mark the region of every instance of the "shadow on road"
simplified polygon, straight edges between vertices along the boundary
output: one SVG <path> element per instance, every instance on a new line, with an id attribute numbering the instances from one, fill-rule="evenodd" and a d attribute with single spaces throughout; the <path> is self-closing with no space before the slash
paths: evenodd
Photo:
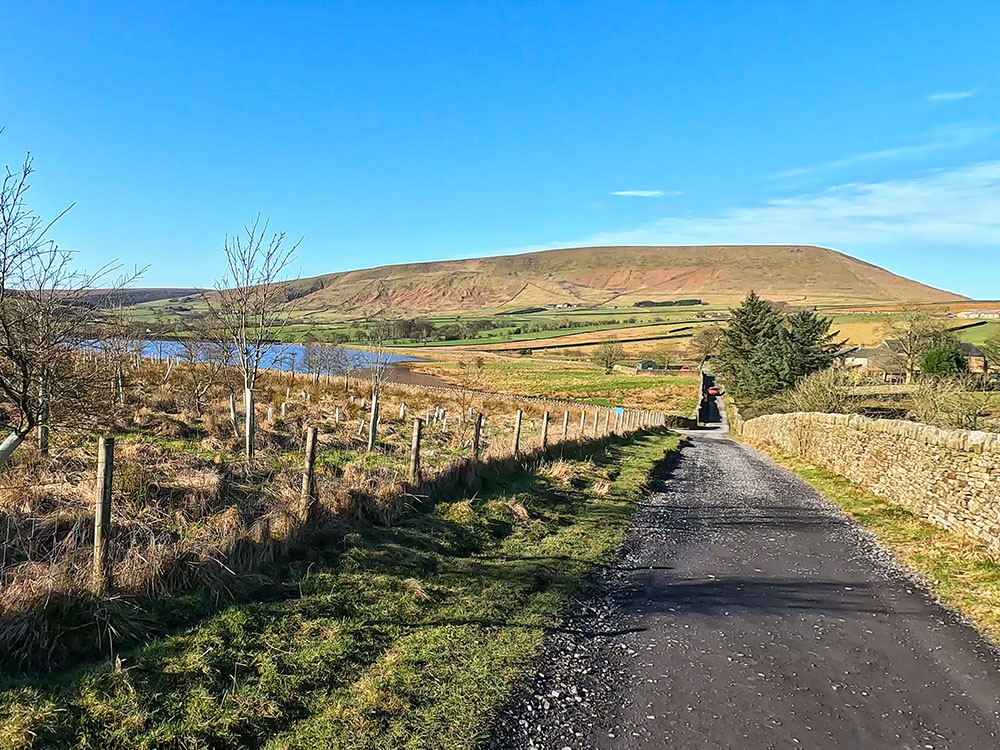
<path id="1" fill-rule="evenodd" d="M 644 610 L 669 611 L 680 617 L 686 614 L 730 615 L 736 610 L 751 610 L 758 613 L 784 613 L 801 610 L 814 610 L 841 614 L 890 614 L 888 610 L 878 602 L 869 583 L 816 580 L 806 581 L 799 578 L 747 577 L 737 576 L 703 579 L 667 579 L 658 585 L 647 588 L 640 607 Z M 898 607 L 891 614 L 900 615 Z"/>

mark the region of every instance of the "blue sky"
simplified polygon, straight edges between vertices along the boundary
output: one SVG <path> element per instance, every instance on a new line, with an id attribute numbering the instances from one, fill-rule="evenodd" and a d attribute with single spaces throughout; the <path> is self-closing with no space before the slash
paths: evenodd
<path id="1" fill-rule="evenodd" d="M 582 244 L 812 243 L 830 246 L 931 284 L 981 298 L 1000 298 L 1000 79 L 1000 3 L 990 2 L 703 2 L 62 3 L 8 2 L 0 35 L 0 159 L 13 164 L 29 149 L 36 158 L 33 205 L 47 217 L 75 203 L 53 235 L 91 268 L 115 257 L 128 264 L 151 265 L 142 285 L 207 285 L 222 274 L 221 242 L 260 211 L 301 243 L 296 270 L 305 275 L 390 263 L 460 257 Z"/>

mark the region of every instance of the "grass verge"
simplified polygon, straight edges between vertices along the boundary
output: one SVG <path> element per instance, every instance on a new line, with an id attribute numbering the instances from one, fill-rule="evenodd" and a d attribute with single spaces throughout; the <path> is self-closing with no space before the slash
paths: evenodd
<path id="1" fill-rule="evenodd" d="M 58 676 L 0 683 L 0 748 L 61 747 L 144 748 L 473 748 L 481 741 L 497 708 L 507 699 L 548 629 L 557 625 L 566 602 L 611 554 L 623 536 L 632 510 L 643 495 L 651 468 L 678 444 L 677 436 L 654 432 L 623 443 L 610 442 L 538 469 L 489 478 L 478 496 L 439 503 L 428 513 L 413 513 L 392 529 L 364 528 L 349 535 L 343 549 L 318 552 L 313 562 L 291 565 L 264 602 L 234 604 L 182 633 L 152 641 L 114 665 L 101 665 Z"/>
<path id="2" fill-rule="evenodd" d="M 1000 643 L 1000 559 L 969 536 L 943 528 L 910 511 L 873 494 L 842 476 L 799 459 L 767 451 L 769 455 L 780 465 L 796 473 L 825 497 L 838 505 L 850 516 L 868 529 L 909 568 L 917 573 L 934 595 L 947 605 L 965 616 L 996 643 Z"/>

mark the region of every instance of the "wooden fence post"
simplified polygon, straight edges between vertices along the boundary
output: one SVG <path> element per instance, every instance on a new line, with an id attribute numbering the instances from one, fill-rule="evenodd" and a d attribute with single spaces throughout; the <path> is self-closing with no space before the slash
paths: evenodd
<path id="1" fill-rule="evenodd" d="M 548 410 L 543 413 L 541 429 L 541 447 L 544 452 L 547 448 L 548 444 L 548 439 L 547 437 L 549 421 L 550 416 Z"/>
<path id="2" fill-rule="evenodd" d="M 482 413 L 477 413 L 474 421 L 473 440 L 473 456 L 474 460 L 478 461 L 480 456 L 481 437 L 482 433 L 483 417 Z"/>
<path id="3" fill-rule="evenodd" d="M 315 498 L 315 466 L 317 435 L 317 428 L 309 427 L 307 431 L 305 450 L 305 458 L 302 476 L 301 493 L 301 518 L 304 522 L 308 520 L 312 504 Z"/>
<path id="4" fill-rule="evenodd" d="M 568 437 L 568 427 L 569 413 L 567 409 L 564 414 L 562 429 L 562 440 L 563 442 L 567 441 Z"/>
<path id="5" fill-rule="evenodd" d="M 603 425 L 602 434 L 608 434 L 609 428 L 610 413 L 606 408 L 604 411 L 604 420 Z"/>
<path id="6" fill-rule="evenodd" d="M 592 432 L 594 437 L 596 437 L 598 433 L 598 424 L 599 410 L 595 410 L 594 414 Z"/>
<path id="7" fill-rule="evenodd" d="M 579 433 L 578 437 L 582 439 L 584 433 L 585 425 L 586 411 L 584 408 L 581 412 L 580 424 Z"/>
<path id="8" fill-rule="evenodd" d="M 111 587 L 110 552 L 110 534 L 111 502 L 114 462 L 114 438 L 101 436 L 99 440 L 98 450 L 97 477 L 95 492 L 95 524 L 94 531 L 93 580 L 95 592 L 99 595 L 103 594 Z"/>
<path id="9" fill-rule="evenodd" d="M 523 414 L 521 409 L 518 409 L 516 413 L 513 442 L 513 455 L 516 459 L 519 454 L 519 447 L 522 419 Z"/>
<path id="10" fill-rule="evenodd" d="M 401 420 L 405 418 L 406 409 L 406 405 L 404 401 L 400 404 L 399 417 Z"/>
<path id="11" fill-rule="evenodd" d="M 419 481 L 420 471 L 420 448 L 422 424 L 420 417 L 414 419 L 413 424 L 413 428 L 410 461 L 410 476 L 411 482 L 415 482 Z"/>
<path id="12" fill-rule="evenodd" d="M 280 413 L 282 418 L 286 417 L 287 405 L 285 401 L 284 400 L 281 404 L 281 408 Z"/>

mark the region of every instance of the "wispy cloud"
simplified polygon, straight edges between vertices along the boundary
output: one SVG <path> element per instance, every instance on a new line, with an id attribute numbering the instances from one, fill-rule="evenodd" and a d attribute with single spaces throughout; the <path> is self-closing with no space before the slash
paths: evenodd
<path id="1" fill-rule="evenodd" d="M 835 169 L 868 163 L 921 157 L 938 151 L 961 148 L 985 139 L 999 130 L 996 126 L 983 126 L 964 124 L 956 124 L 943 129 L 926 142 L 859 153 L 838 159 L 786 170 L 772 176 L 779 178 L 795 177 L 824 170 Z"/>
<path id="2" fill-rule="evenodd" d="M 966 90 L 964 91 L 959 91 L 939 92 L 931 94 L 926 97 L 928 102 L 937 102 L 956 101 L 974 97 L 979 93 L 978 90 Z"/>
<path id="3" fill-rule="evenodd" d="M 653 197 L 676 196 L 681 195 L 683 191 L 675 190 L 670 191 L 658 190 L 623 190 L 621 191 L 613 191 L 609 195 L 631 197 Z"/>
<path id="4" fill-rule="evenodd" d="M 1000 248 L 1000 161 L 990 161 L 957 168 L 933 170 L 913 177 L 879 182 L 855 182 L 820 191 L 738 207 L 700 216 L 670 216 L 633 228 L 599 233 L 586 237 L 521 248 L 511 248 L 506 252 L 523 252 L 560 247 L 604 245 L 773 244 L 814 244 L 840 248 L 883 245 Z"/>

